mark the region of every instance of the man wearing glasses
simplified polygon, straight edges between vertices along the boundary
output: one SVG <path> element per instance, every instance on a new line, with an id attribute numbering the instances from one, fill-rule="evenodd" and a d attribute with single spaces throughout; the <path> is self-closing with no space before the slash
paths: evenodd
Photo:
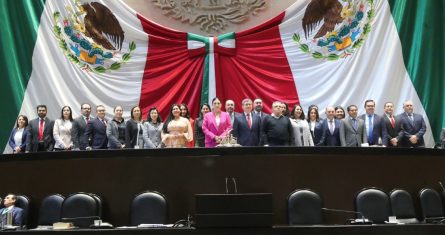
<path id="1" fill-rule="evenodd" d="M 347 107 L 347 111 L 349 115 L 349 117 L 342 120 L 340 127 L 340 138 L 341 146 L 352 147 L 361 147 L 362 144 L 367 143 L 367 135 L 365 126 L 365 122 L 361 119 L 357 117 L 358 111 L 358 107 L 355 105 L 351 105 Z"/>

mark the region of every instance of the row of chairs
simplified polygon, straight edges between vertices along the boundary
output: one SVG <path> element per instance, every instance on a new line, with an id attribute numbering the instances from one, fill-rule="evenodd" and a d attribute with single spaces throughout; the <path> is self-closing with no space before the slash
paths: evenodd
<path id="1" fill-rule="evenodd" d="M 42 200 L 39 211 L 38 226 L 52 226 L 54 223 L 63 221 L 72 222 L 78 227 L 83 228 L 89 228 L 93 220 L 102 218 L 103 205 L 103 201 L 101 197 L 93 193 L 77 192 L 65 197 L 59 194 L 49 195 Z M 130 210 L 131 212 L 131 225 L 136 226 L 142 224 L 163 224 L 167 223 L 167 202 L 164 196 L 157 192 L 147 191 L 136 195 L 132 201 Z M 26 227 L 28 220 L 28 211 L 30 202 L 29 198 L 23 195 L 17 195 L 16 206 L 24 209 L 24 227 Z"/>
<path id="2" fill-rule="evenodd" d="M 39 213 L 38 226 L 51 226 L 53 223 L 63 221 L 75 221 L 76 226 L 86 228 L 90 227 L 92 219 L 97 218 L 102 218 L 103 202 L 102 198 L 96 194 L 80 192 L 69 195 L 66 198 L 59 194 L 50 195 L 42 200 Z M 394 189 L 388 195 L 383 190 L 376 188 L 367 188 L 359 191 L 355 198 L 355 211 L 377 224 L 388 221 L 389 216 L 395 216 L 400 221 L 406 223 L 418 223 L 414 203 L 410 193 L 401 189 Z M 314 191 L 309 189 L 299 189 L 291 193 L 288 198 L 288 216 L 289 224 L 294 225 L 326 224 L 323 214 L 323 201 L 320 195 Z M 167 223 L 167 200 L 163 195 L 157 192 L 149 191 L 145 191 L 135 196 L 132 201 L 130 209 L 130 226 L 137 226 L 141 224 L 163 224 Z M 436 190 L 429 188 L 425 188 L 419 191 L 419 197 L 421 208 L 421 218 L 427 223 L 429 219 L 434 220 L 445 218 L 440 194 Z M 24 210 L 24 225 L 27 225 L 28 210 L 30 201 L 29 198 L 23 195 L 18 195 L 16 205 Z M 357 214 L 357 218 L 362 217 Z"/>
<path id="3" fill-rule="evenodd" d="M 417 217 L 413 199 L 410 193 L 402 189 L 394 189 L 388 194 L 382 190 L 377 188 L 365 188 L 358 192 L 355 198 L 354 202 L 356 218 L 360 218 L 363 216 L 368 219 L 377 224 L 381 224 L 387 222 L 390 216 L 395 216 L 398 222 L 407 223 L 419 223 Z M 290 225 L 302 225 L 325 224 L 323 213 L 323 201 L 320 195 L 312 190 L 308 189 L 300 189 L 291 193 L 288 198 L 288 220 Z M 441 222 L 444 218 L 444 211 L 440 194 L 435 190 L 431 188 L 424 188 L 419 191 L 419 199 L 421 211 L 421 216 L 422 222 Z"/>

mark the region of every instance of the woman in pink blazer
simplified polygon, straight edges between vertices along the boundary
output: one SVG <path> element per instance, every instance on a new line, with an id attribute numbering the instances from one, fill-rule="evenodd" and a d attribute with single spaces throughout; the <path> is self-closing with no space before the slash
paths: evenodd
<path id="1" fill-rule="evenodd" d="M 212 112 L 205 114 L 202 126 L 202 129 L 205 136 L 205 147 L 214 147 L 221 142 L 224 137 L 229 134 L 232 129 L 231 120 L 229 114 L 221 111 L 221 101 L 216 96 L 212 101 Z"/>

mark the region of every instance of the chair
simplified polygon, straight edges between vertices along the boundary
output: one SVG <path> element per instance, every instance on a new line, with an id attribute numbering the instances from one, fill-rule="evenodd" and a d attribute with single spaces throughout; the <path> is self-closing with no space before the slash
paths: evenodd
<path id="1" fill-rule="evenodd" d="M 385 223 L 388 219 L 390 215 L 390 201 L 388 196 L 383 190 L 376 188 L 365 188 L 360 191 L 356 196 L 355 201 L 355 205 L 356 211 L 362 213 L 365 218 L 370 219 L 374 223 L 378 224 L 381 223 Z M 361 216 L 357 214 L 357 218 L 361 218 Z"/>
<path id="2" fill-rule="evenodd" d="M 98 204 L 98 209 L 97 213 L 101 218 L 103 214 L 103 202 L 102 198 L 98 195 L 93 193 L 88 193 L 94 198 Z"/>
<path id="3" fill-rule="evenodd" d="M 288 198 L 288 221 L 290 225 L 304 225 L 323 224 L 324 220 L 322 212 L 322 200 L 320 196 L 315 192 L 309 189 L 298 189 L 291 193 Z"/>
<path id="4" fill-rule="evenodd" d="M 58 194 L 54 194 L 48 196 L 43 199 L 40 206 L 38 224 L 40 226 L 50 226 L 54 224 L 52 223 L 59 222 L 61 218 L 61 212 L 62 204 L 65 198 L 62 195 Z"/>
<path id="5" fill-rule="evenodd" d="M 430 222 L 427 220 L 432 220 L 437 219 L 441 220 L 444 216 L 443 207 L 440 195 L 437 191 L 431 188 L 424 188 L 420 190 L 419 195 L 420 205 L 421 207 L 422 217 L 425 222 Z"/>
<path id="6" fill-rule="evenodd" d="M 89 228 L 95 219 L 99 219 L 100 215 L 98 214 L 99 210 L 99 206 L 96 198 L 87 193 L 79 192 L 70 195 L 63 201 L 62 205 L 61 216 L 61 220 L 68 222 L 73 222 L 76 227 L 83 228 Z"/>
<path id="7" fill-rule="evenodd" d="M 163 224 L 167 223 L 167 202 L 164 196 L 157 192 L 150 191 L 146 191 L 139 194 L 133 199 L 130 210 L 131 216 L 131 225 L 136 226 L 142 224 Z"/>
<path id="8" fill-rule="evenodd" d="M 392 215 L 396 217 L 399 222 L 408 223 L 417 223 L 419 222 L 416 216 L 415 210 L 412 198 L 410 194 L 406 191 L 402 189 L 393 189 L 389 194 L 391 204 L 392 214 Z"/>
<path id="9" fill-rule="evenodd" d="M 15 206 L 19 207 L 19 208 L 23 209 L 23 215 L 22 228 L 26 228 L 28 224 L 29 209 L 30 205 L 30 200 L 27 196 L 23 195 L 16 195 L 16 199 Z"/>

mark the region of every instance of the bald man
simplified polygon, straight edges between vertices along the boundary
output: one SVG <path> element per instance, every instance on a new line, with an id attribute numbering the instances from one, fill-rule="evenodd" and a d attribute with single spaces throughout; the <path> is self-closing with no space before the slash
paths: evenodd
<path id="1" fill-rule="evenodd" d="M 412 101 L 404 101 L 403 106 L 404 112 L 398 115 L 398 120 L 399 118 L 401 124 L 401 128 L 403 132 L 403 136 L 401 140 L 402 147 L 424 147 L 424 141 L 423 137 L 426 131 L 426 125 L 423 116 L 419 114 L 413 112 L 414 108 Z"/>

